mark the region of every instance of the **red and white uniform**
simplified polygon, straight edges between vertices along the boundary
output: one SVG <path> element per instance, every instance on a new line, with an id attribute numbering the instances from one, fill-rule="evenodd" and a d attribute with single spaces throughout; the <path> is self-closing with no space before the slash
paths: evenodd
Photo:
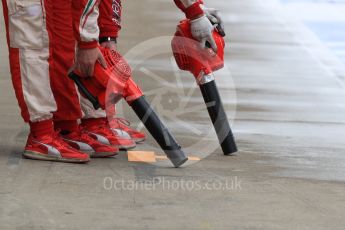
<path id="1" fill-rule="evenodd" d="M 118 37 L 119 29 L 120 31 L 121 27 L 122 5 L 121 0 L 102 0 L 102 1 L 99 8 L 100 14 L 100 16 L 98 20 L 98 25 L 100 29 L 100 37 Z"/>
<path id="2" fill-rule="evenodd" d="M 116 37 L 120 29 L 121 11 L 121 0 L 2 0 L 10 57 L 10 65 L 13 83 L 23 119 L 27 122 L 34 122 L 46 120 L 53 118 L 57 121 L 74 120 L 82 117 L 78 95 L 74 83 L 67 78 L 68 69 L 73 65 L 76 39 L 80 48 L 92 48 L 97 46 L 98 36 L 105 36 Z M 198 7 L 190 7 L 203 2 L 199 0 L 175 0 L 176 5 L 189 16 L 198 13 Z M 81 103 L 85 118 L 105 117 L 105 112 L 100 110 L 95 111 L 87 100 L 82 98 Z"/>
<path id="3" fill-rule="evenodd" d="M 13 84 L 24 122 L 36 122 L 51 119 L 58 120 L 76 120 L 82 117 L 78 95 L 74 83 L 67 76 L 68 69 L 73 65 L 76 41 L 80 48 L 92 48 L 97 46 L 99 35 L 108 36 L 117 36 L 119 18 L 112 14 L 108 14 L 108 9 L 113 9 L 114 4 L 121 6 L 120 0 L 2 0 L 7 36 L 11 71 Z"/>
<path id="4" fill-rule="evenodd" d="M 122 5 L 121 0 L 102 0 L 99 6 L 99 13 L 98 24 L 100 31 L 99 37 L 118 37 L 119 32 L 121 28 Z M 95 110 L 93 107 L 92 103 L 87 99 L 82 96 L 80 98 L 81 106 L 83 113 L 83 119 L 96 118 L 106 118 L 106 113 L 103 109 Z M 109 110 L 107 114 L 115 112 L 115 104 L 112 108 L 106 108 Z"/>
<path id="5" fill-rule="evenodd" d="M 203 0 L 174 0 L 175 3 L 178 8 L 185 13 L 187 18 L 192 20 L 204 14 L 203 10 L 201 6 L 203 4 L 204 4 Z"/>

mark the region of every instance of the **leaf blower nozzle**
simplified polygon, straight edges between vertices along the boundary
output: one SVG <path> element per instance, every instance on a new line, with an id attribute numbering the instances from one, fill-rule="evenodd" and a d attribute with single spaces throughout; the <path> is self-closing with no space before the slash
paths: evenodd
<path id="1" fill-rule="evenodd" d="M 232 131 L 229 124 L 227 116 L 220 97 L 213 73 L 214 72 L 224 67 L 224 50 L 225 44 L 223 36 L 215 29 L 213 32 L 213 36 L 218 48 L 217 54 L 209 47 L 205 49 L 200 46 L 200 43 L 193 39 L 191 32 L 190 20 L 184 20 L 177 26 L 177 30 L 171 44 L 174 56 L 179 69 L 191 72 L 194 76 L 199 86 L 210 117 L 218 137 L 219 142 L 225 155 L 230 155 L 238 151 Z"/>
<path id="2" fill-rule="evenodd" d="M 122 56 L 117 52 L 104 48 L 99 47 L 107 63 L 107 68 L 105 69 L 98 63 L 95 64 L 95 70 L 93 76 L 87 77 L 83 77 L 77 72 L 73 72 L 69 73 L 69 77 L 76 83 L 81 94 L 89 100 L 93 105 L 95 109 L 105 109 L 107 105 L 116 103 L 123 97 L 131 107 L 150 133 L 166 154 L 175 167 L 179 167 L 185 163 L 188 159 L 181 147 L 163 123 L 147 101 L 143 93 L 137 84 L 133 80 L 131 77 L 131 70 L 128 64 Z"/>
<path id="3" fill-rule="evenodd" d="M 178 167 L 183 164 L 188 160 L 181 148 L 178 144 L 175 139 L 164 124 L 161 121 L 158 116 L 150 105 L 147 101 L 144 96 L 143 96 L 133 101 L 130 105 L 135 112 L 139 118 L 144 124 L 146 128 L 150 131 L 151 134 L 166 154 L 175 167 Z"/>

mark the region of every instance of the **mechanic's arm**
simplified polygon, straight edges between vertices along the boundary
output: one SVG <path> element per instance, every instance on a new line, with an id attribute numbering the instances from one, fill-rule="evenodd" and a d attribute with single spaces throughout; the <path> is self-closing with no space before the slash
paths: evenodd
<path id="1" fill-rule="evenodd" d="M 217 47 L 212 35 L 214 28 L 211 23 L 220 25 L 218 27 L 224 34 L 224 27 L 219 10 L 214 9 L 205 7 L 203 0 L 174 0 L 175 4 L 184 12 L 187 18 L 191 20 L 191 31 L 194 38 L 201 42 L 201 46 L 204 47 L 206 46 L 206 42 L 209 42 L 213 50 L 217 53 Z"/>
<path id="2" fill-rule="evenodd" d="M 101 52 L 98 48 L 99 26 L 98 28 L 99 5 L 99 1 L 73 0 L 72 2 L 73 24 L 75 37 L 78 43 L 75 63 L 77 68 L 81 73 L 83 77 L 92 76 L 94 72 L 94 68 L 96 61 L 99 61 L 104 68 L 106 68 L 106 63 Z"/>
<path id="3" fill-rule="evenodd" d="M 98 24 L 100 29 L 99 42 L 103 48 L 104 47 L 105 47 L 115 51 L 116 49 L 117 38 L 120 30 L 121 28 L 121 23 L 122 7 L 121 0 L 102 0 L 99 7 L 100 16 L 99 14 Z"/>

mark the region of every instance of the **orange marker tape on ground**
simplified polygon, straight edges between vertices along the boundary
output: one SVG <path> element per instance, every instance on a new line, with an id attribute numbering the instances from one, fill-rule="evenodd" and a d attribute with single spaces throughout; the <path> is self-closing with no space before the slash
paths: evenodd
<path id="1" fill-rule="evenodd" d="M 141 162 L 152 163 L 156 162 L 156 160 L 155 153 L 150 151 L 128 151 L 127 153 L 128 157 L 128 161 L 131 162 Z"/>
<path id="2" fill-rule="evenodd" d="M 127 156 L 128 154 L 128 161 L 131 162 L 138 162 L 153 163 L 157 161 L 155 160 L 167 160 L 169 159 L 165 156 L 161 155 L 155 155 L 155 152 L 149 151 L 128 151 Z M 187 158 L 191 161 L 199 161 L 202 160 L 198 157 L 191 156 Z"/>

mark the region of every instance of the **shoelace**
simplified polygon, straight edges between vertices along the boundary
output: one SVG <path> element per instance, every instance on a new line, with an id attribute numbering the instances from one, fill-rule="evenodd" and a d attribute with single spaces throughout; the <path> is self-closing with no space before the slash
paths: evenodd
<path id="1" fill-rule="evenodd" d="M 91 137 L 89 135 L 83 128 L 79 127 L 80 128 L 76 131 L 71 134 L 73 134 L 77 136 L 77 139 L 78 137 L 81 141 L 85 141 L 84 140 L 90 143 L 96 143 L 96 141 Z M 57 132 L 60 133 L 60 131 Z M 64 139 L 62 138 L 61 138 L 62 140 Z"/>
<path id="2" fill-rule="evenodd" d="M 99 128 L 98 126 L 99 130 L 109 136 L 112 136 L 117 137 L 118 135 L 118 134 L 110 130 L 108 127 L 104 126 L 99 126 Z"/>
<path id="3" fill-rule="evenodd" d="M 97 124 L 97 129 L 101 132 L 107 135 L 107 136 L 111 136 L 116 137 L 118 136 L 118 134 L 112 131 L 111 130 L 107 120 L 105 118 L 103 121 L 102 119 L 98 125 Z"/>
<path id="4" fill-rule="evenodd" d="M 65 142 L 61 136 L 60 135 L 61 130 L 60 132 L 60 130 L 56 130 L 53 134 L 52 136 L 53 140 L 52 140 L 55 145 L 60 148 L 66 148 L 70 149 L 71 148 L 69 144 Z"/>
<path id="5" fill-rule="evenodd" d="M 83 139 L 91 144 L 96 143 L 98 143 L 91 137 L 90 137 L 88 133 L 81 131 L 80 134 L 81 139 Z"/>

